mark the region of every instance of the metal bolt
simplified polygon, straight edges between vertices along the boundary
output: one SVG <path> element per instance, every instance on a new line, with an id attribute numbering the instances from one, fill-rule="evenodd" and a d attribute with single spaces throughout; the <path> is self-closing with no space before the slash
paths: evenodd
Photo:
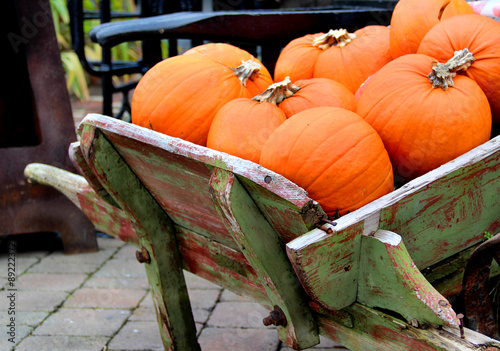
<path id="1" fill-rule="evenodd" d="M 440 306 L 444 307 L 448 306 L 448 305 L 447 301 L 443 300 L 439 300 L 439 302 L 438 302 Z"/>
<path id="2" fill-rule="evenodd" d="M 142 249 L 136 251 L 136 257 L 139 263 L 150 263 L 151 261 L 150 255 L 149 254 L 145 247 L 140 248 Z"/>
<path id="3" fill-rule="evenodd" d="M 287 321 L 286 317 L 284 313 L 281 309 L 280 307 L 275 305 L 274 310 L 270 312 L 269 316 L 265 317 L 263 320 L 263 324 L 266 326 L 272 325 L 285 327 L 287 325 Z"/>
<path id="4" fill-rule="evenodd" d="M 268 184 L 272 181 L 272 177 L 268 175 L 266 177 L 265 175 L 264 182 Z"/>
<path id="5" fill-rule="evenodd" d="M 457 318 L 459 319 L 459 323 L 460 337 L 463 339 L 465 339 L 465 335 L 463 323 L 464 315 L 460 313 L 461 314 L 457 314 Z"/>

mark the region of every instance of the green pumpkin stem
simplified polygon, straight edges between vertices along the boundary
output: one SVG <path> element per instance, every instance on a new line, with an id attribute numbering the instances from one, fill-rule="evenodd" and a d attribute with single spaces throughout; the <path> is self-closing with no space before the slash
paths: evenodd
<path id="1" fill-rule="evenodd" d="M 356 34 L 350 33 L 345 29 L 339 29 L 335 30 L 329 30 L 327 33 L 317 37 L 313 40 L 312 45 L 322 50 L 325 50 L 333 46 L 343 47 L 352 41 L 352 40 L 357 38 Z"/>
<path id="2" fill-rule="evenodd" d="M 268 102 L 276 105 L 280 104 L 284 100 L 292 96 L 301 88 L 291 83 L 290 77 L 286 77 L 283 81 L 270 85 L 264 92 L 259 95 L 255 96 L 252 100 L 260 102 Z"/>
<path id="3" fill-rule="evenodd" d="M 246 60 L 248 61 L 243 61 L 241 65 L 235 68 L 230 68 L 233 72 L 239 79 L 242 84 L 246 87 L 246 84 L 249 79 L 253 81 L 260 75 L 261 65 L 251 60 Z"/>
<path id="4" fill-rule="evenodd" d="M 455 51 L 454 56 L 446 63 L 433 63 L 432 72 L 428 75 L 429 81 L 432 85 L 433 88 L 441 88 L 446 91 L 449 87 L 453 87 L 454 85 L 453 79 L 459 71 L 464 71 L 468 69 L 472 64 L 475 60 L 472 54 L 467 48 L 459 51 Z"/>

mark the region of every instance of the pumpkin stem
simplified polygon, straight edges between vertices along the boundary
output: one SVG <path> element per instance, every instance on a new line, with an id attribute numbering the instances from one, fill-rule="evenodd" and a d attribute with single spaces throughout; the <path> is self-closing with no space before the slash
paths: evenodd
<path id="1" fill-rule="evenodd" d="M 241 65 L 235 68 L 231 68 L 231 69 L 245 87 L 248 80 L 249 79 L 253 81 L 259 76 L 261 68 L 259 64 L 251 60 L 243 61 Z"/>
<path id="2" fill-rule="evenodd" d="M 282 82 L 275 83 L 269 86 L 264 92 L 258 95 L 251 99 L 260 102 L 269 102 L 275 105 L 279 104 L 284 100 L 294 95 L 294 93 L 301 89 L 300 87 L 295 85 L 291 83 L 290 77 L 286 77 Z"/>
<path id="3" fill-rule="evenodd" d="M 334 30 L 330 29 L 327 33 L 317 37 L 313 40 L 312 45 L 322 50 L 325 50 L 333 46 L 337 46 L 342 47 L 346 45 L 352 41 L 352 39 L 356 39 L 358 37 L 352 33 L 348 33 L 346 29 L 340 29 Z"/>
<path id="4" fill-rule="evenodd" d="M 428 75 L 429 81 L 432 84 L 433 88 L 441 88 L 446 91 L 450 87 L 454 87 L 453 77 L 455 77 L 458 71 L 464 71 L 468 69 L 472 64 L 475 60 L 472 53 L 466 48 L 459 51 L 455 51 L 454 56 L 446 63 L 433 63 L 432 72 Z"/>

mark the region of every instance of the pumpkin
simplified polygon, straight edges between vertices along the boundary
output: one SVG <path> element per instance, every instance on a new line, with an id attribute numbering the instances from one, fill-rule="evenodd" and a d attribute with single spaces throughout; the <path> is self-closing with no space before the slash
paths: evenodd
<path id="1" fill-rule="evenodd" d="M 398 58 L 389 63 L 369 79 L 358 102 L 358 112 L 381 136 L 392 162 L 397 182 L 405 182 L 428 172 L 485 142 L 489 139 L 492 126 L 490 109 L 486 96 L 476 82 L 465 76 L 455 74 L 457 70 L 468 65 L 473 59 L 467 49 L 457 53 L 454 58 L 446 63 L 437 63 L 435 58 L 420 54 L 409 54 Z"/>
<path id="2" fill-rule="evenodd" d="M 168 58 L 156 64 L 141 78 L 134 92 L 131 107 L 131 119 L 134 124 L 205 146 L 210 126 L 217 111 L 226 103 L 236 98 L 253 96 L 250 92 L 248 87 L 253 84 L 250 80 L 246 85 L 242 83 L 260 67 L 255 62 L 247 61 L 240 66 L 240 70 L 233 70 L 223 64 L 194 55 L 180 55 Z"/>
<path id="3" fill-rule="evenodd" d="M 418 53 L 424 54 L 434 57 L 440 61 L 445 61 L 457 51 L 467 47 L 473 55 L 475 60 L 472 64 L 463 74 L 476 81 L 481 88 L 485 93 L 491 106 L 493 122 L 500 123 L 500 23 L 491 18 L 485 16 L 474 14 L 467 14 L 452 17 L 440 23 L 431 29 L 423 39 L 418 49 Z"/>
<path id="4" fill-rule="evenodd" d="M 282 81 L 288 75 L 293 82 L 303 79 L 316 78 L 328 78 L 337 81 L 345 86 L 354 94 L 362 83 L 372 74 L 392 59 L 390 52 L 389 27 L 373 25 L 359 29 L 353 33 L 348 33 L 345 29 L 331 30 L 327 33 L 310 34 L 293 40 L 285 46 L 278 58 L 275 68 L 274 82 Z"/>
<path id="5" fill-rule="evenodd" d="M 282 82 L 289 82 L 289 87 L 285 98 L 278 105 L 285 113 L 288 118 L 297 113 L 310 108 L 315 107 L 329 106 L 334 107 L 341 107 L 352 111 L 356 111 L 357 105 L 357 101 L 353 93 L 348 90 L 345 86 L 338 82 L 327 78 L 315 78 L 299 80 L 292 84 L 288 77 Z"/>
<path id="6" fill-rule="evenodd" d="M 264 101 L 261 102 L 247 98 L 239 98 L 226 103 L 216 114 L 209 131 L 207 143 L 207 147 L 249 160 L 258 163 L 262 147 L 274 130 L 286 120 L 285 113 L 276 105 L 270 102 Z"/>
<path id="7" fill-rule="evenodd" d="M 394 8 L 390 24 L 390 47 L 393 59 L 406 54 L 416 53 L 422 39 L 430 29 L 443 20 L 459 14 L 473 13 L 472 7 L 464 0 L 399 0 Z"/>
<path id="8" fill-rule="evenodd" d="M 224 43 L 209 43 L 196 46 L 186 51 L 183 55 L 198 55 L 205 58 L 210 59 L 223 64 L 230 68 L 238 68 L 243 62 L 252 61 L 259 65 L 260 69 L 255 71 L 249 78 L 252 82 L 252 84 L 247 85 L 252 97 L 261 93 L 274 82 L 272 77 L 266 67 L 260 61 L 247 51 L 230 44 Z"/>
<path id="9" fill-rule="evenodd" d="M 276 129 L 263 146 L 260 161 L 261 165 L 289 179 L 307 191 L 309 196 L 320 204 L 326 213 L 331 216 L 338 214 L 342 215 L 354 210 L 392 191 L 394 187 L 392 168 L 389 157 L 379 136 L 373 128 L 354 112 L 339 107 L 315 107 L 298 113 L 287 120 Z"/>

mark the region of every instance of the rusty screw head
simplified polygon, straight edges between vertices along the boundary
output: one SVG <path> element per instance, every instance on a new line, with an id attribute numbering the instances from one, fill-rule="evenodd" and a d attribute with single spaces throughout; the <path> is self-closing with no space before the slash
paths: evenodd
<path id="1" fill-rule="evenodd" d="M 464 315 L 461 313 L 457 314 L 457 316 L 459 320 L 459 327 L 460 335 L 462 339 L 465 339 L 464 322 L 463 324 Z"/>
<path id="2" fill-rule="evenodd" d="M 274 310 L 270 312 L 269 316 L 265 317 L 263 320 L 263 324 L 266 326 L 272 325 L 285 327 L 287 325 L 287 321 L 286 316 L 279 306 L 274 305 Z"/>
<path id="3" fill-rule="evenodd" d="M 136 257 L 139 263 L 150 263 L 151 261 L 150 255 L 149 254 L 145 247 L 140 248 L 142 249 L 136 251 Z"/>

